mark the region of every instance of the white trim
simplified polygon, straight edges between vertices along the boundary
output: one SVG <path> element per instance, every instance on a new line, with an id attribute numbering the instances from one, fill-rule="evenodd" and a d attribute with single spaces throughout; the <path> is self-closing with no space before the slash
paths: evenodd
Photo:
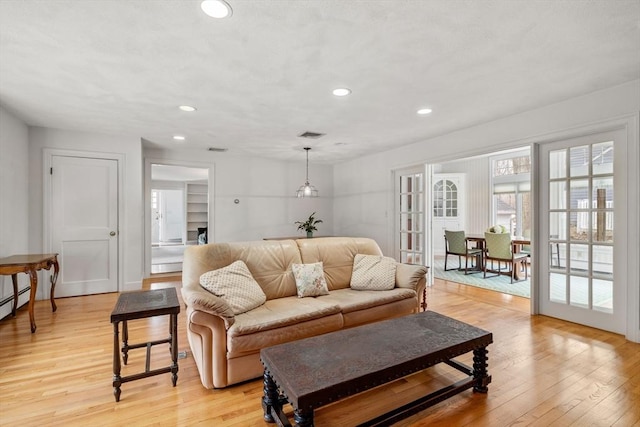
<path id="1" fill-rule="evenodd" d="M 51 238 L 51 214 L 52 205 L 51 201 L 52 181 L 50 172 L 53 157 L 57 156 L 113 160 L 117 161 L 118 192 L 118 231 L 118 262 L 117 285 L 118 291 L 122 291 L 124 280 L 124 264 L 126 232 L 127 228 L 125 212 L 126 197 L 124 195 L 125 169 L 125 162 L 126 156 L 123 154 L 61 149 L 43 148 L 43 253 L 48 253 L 53 252 Z M 42 297 L 36 299 L 49 299 L 50 295 L 50 286 L 39 286 L 38 293 Z M 43 280 L 43 277 L 38 277 L 39 283 L 48 283 L 48 280 Z"/>
<path id="2" fill-rule="evenodd" d="M 215 224 L 214 220 L 215 204 L 214 177 L 215 165 L 211 163 L 205 163 L 193 161 L 152 158 L 144 158 L 144 194 L 143 201 L 144 205 L 143 209 L 144 239 L 143 255 L 144 269 L 144 277 L 150 277 L 151 273 L 151 220 L 150 222 L 151 214 L 151 164 L 158 164 L 206 169 L 208 170 L 208 234 L 209 242 L 215 241 Z M 185 204 L 186 202 L 186 191 L 185 193 Z"/>

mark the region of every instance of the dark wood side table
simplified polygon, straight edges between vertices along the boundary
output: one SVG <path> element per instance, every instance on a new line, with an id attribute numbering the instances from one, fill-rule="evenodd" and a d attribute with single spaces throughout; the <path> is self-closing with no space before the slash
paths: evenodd
<path id="1" fill-rule="evenodd" d="M 178 355 L 177 316 L 180 311 L 180 307 L 175 287 L 155 290 L 127 292 L 120 295 L 111 316 L 111 322 L 114 328 L 113 383 L 115 400 L 119 403 L 121 391 L 120 387 L 123 383 L 156 375 L 171 372 L 173 386 L 176 387 L 178 367 L 177 361 Z M 130 345 L 128 341 L 128 330 L 127 321 L 151 317 L 169 314 L 169 338 Z M 121 367 L 119 341 L 119 322 L 123 322 L 122 333 L 122 346 L 121 351 L 124 364 L 127 364 L 129 349 L 147 348 L 145 368 L 144 372 L 123 377 L 120 375 Z M 169 343 L 172 362 L 170 366 L 158 369 L 150 370 L 150 353 L 152 345 Z"/>
<path id="2" fill-rule="evenodd" d="M 18 292 L 17 273 L 27 273 L 30 278 L 30 296 L 28 308 L 30 319 L 31 333 L 36 332 L 36 326 L 34 314 L 34 306 L 38 283 L 37 271 L 43 269 L 49 270 L 53 266 L 54 272 L 50 279 L 51 283 L 50 298 L 53 313 L 57 310 L 54 298 L 55 287 L 59 271 L 59 265 L 57 259 L 57 252 L 50 254 L 35 254 L 15 255 L 0 259 L 0 275 L 11 275 L 13 285 L 14 301 L 12 309 L 12 315 L 16 317 L 18 298 Z"/>

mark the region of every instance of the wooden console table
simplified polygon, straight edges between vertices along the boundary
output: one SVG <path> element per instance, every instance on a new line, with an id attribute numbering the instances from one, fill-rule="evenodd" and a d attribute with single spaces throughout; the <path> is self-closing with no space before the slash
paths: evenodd
<path id="1" fill-rule="evenodd" d="M 54 298 L 55 287 L 59 271 L 59 265 L 57 259 L 57 253 L 51 254 L 37 254 L 15 255 L 0 259 L 0 275 L 12 275 L 14 299 L 12 310 L 12 315 L 16 316 L 18 300 L 18 292 L 17 273 L 27 273 L 30 278 L 30 296 L 28 308 L 29 312 L 31 329 L 32 334 L 36 331 L 36 327 L 34 315 L 34 306 L 38 283 L 37 271 L 43 269 L 49 270 L 53 266 L 54 272 L 50 279 L 51 283 L 50 298 L 53 313 L 57 309 Z"/>

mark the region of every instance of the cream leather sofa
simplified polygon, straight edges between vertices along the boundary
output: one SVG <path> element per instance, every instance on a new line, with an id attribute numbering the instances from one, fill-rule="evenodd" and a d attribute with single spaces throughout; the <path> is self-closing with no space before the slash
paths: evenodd
<path id="1" fill-rule="evenodd" d="M 367 238 L 330 237 L 309 239 L 209 244 L 189 247 L 184 254 L 182 295 L 187 308 L 187 337 L 200 374 L 202 384 L 207 388 L 220 388 L 262 376 L 263 370 L 259 355 L 260 349 L 282 343 L 417 312 L 425 284 L 426 266 L 396 264 L 396 284 L 394 290 L 370 291 L 352 290 L 349 286 L 355 254 L 383 255 L 376 242 Z M 200 286 L 199 279 L 203 273 L 227 266 L 237 260 L 243 260 L 267 297 L 266 303 L 248 312 L 235 315 L 228 304 Z M 293 263 L 314 263 L 322 260 L 329 294 L 317 297 L 298 298 L 295 281 L 291 267 Z"/>

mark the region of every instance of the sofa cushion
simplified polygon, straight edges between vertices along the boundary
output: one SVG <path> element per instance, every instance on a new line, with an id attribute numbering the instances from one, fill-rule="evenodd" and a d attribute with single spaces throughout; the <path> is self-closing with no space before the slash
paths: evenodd
<path id="1" fill-rule="evenodd" d="M 343 314 L 359 310 L 362 310 L 406 299 L 415 299 L 417 293 L 411 289 L 403 288 L 395 288 L 391 290 L 381 291 L 366 291 L 355 290 L 347 288 L 333 291 L 328 295 L 316 298 L 325 303 L 339 306 Z"/>
<path id="2" fill-rule="evenodd" d="M 297 290 L 297 294 L 298 298 L 325 295 L 329 293 L 323 271 L 323 265 L 321 261 L 316 263 L 308 264 L 292 264 L 292 270 L 295 278 Z"/>
<path id="3" fill-rule="evenodd" d="M 246 265 L 243 261 L 238 260 L 226 267 L 208 272 L 204 274 L 200 277 L 200 283 L 202 287 L 217 296 L 225 300 L 232 310 L 235 315 L 243 313 L 253 309 L 263 304 L 266 300 L 266 296 L 259 285 L 254 279 Z"/>
<path id="4" fill-rule="evenodd" d="M 396 263 L 394 259 L 387 257 L 375 255 L 370 255 L 356 254 L 354 258 L 354 263 L 350 286 L 354 290 L 389 290 L 395 288 Z"/>
<path id="5" fill-rule="evenodd" d="M 328 302 L 313 298 L 306 298 L 300 299 L 296 297 L 287 297 L 269 300 L 263 305 L 243 314 L 235 316 L 235 322 L 226 333 L 230 336 L 239 336 L 295 324 L 310 320 L 316 319 L 333 314 L 340 313 L 340 307 L 332 302 Z"/>

